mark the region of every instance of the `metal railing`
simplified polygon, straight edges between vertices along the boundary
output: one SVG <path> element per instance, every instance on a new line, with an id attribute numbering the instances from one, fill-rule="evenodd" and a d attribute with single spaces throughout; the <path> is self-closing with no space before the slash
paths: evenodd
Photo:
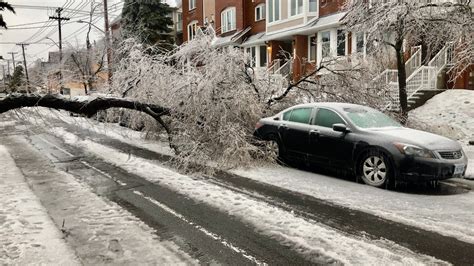
<path id="1" fill-rule="evenodd" d="M 412 53 L 411 57 L 405 62 L 405 65 L 406 77 L 410 77 L 415 71 L 417 69 L 420 67 L 421 67 L 422 61 L 422 51 L 421 46 L 414 46 L 416 47 L 412 47 L 411 51 Z"/>

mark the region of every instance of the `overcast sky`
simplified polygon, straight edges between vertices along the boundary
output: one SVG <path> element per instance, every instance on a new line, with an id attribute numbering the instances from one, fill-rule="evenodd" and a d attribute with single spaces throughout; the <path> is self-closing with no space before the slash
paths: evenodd
<path id="1" fill-rule="evenodd" d="M 6 0 L 15 7 L 16 15 L 6 11 L 5 10 L 2 14 L 9 27 L 9 30 L 0 30 L 0 56 L 11 60 L 11 55 L 7 52 L 20 52 L 14 56 L 16 60 L 22 60 L 20 51 L 22 48 L 14 44 L 19 42 L 32 43 L 27 47 L 26 54 L 27 64 L 31 65 L 35 60 L 40 59 L 47 61 L 49 51 L 57 51 L 58 47 L 52 41 L 44 38 L 48 37 L 58 43 L 58 25 L 57 21 L 49 21 L 49 16 L 54 15 L 54 10 L 58 7 L 64 7 L 63 16 L 70 17 L 70 21 L 65 21 L 62 28 L 63 36 L 63 50 L 69 45 L 78 46 L 85 46 L 85 39 L 87 24 L 81 24 L 76 21 L 87 18 L 87 14 L 90 10 L 91 2 L 95 1 L 97 4 L 101 4 L 103 0 Z M 110 21 L 120 14 L 123 0 L 108 0 Z M 103 11 L 102 4 L 97 11 L 93 20 L 95 25 L 104 30 Z M 94 29 L 90 39 L 94 40 L 98 40 L 103 37 L 103 33 Z M 25 29 L 23 28 L 36 27 L 33 29 Z M 35 23 L 28 25 L 21 24 Z M 5 62 L 1 62 L 0 64 L 5 64 Z"/>

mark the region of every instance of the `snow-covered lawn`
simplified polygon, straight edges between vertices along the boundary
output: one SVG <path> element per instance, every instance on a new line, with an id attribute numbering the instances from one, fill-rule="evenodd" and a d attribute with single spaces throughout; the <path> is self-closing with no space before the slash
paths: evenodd
<path id="1" fill-rule="evenodd" d="M 158 162 L 136 157 L 105 146 L 89 140 L 81 140 L 74 135 L 56 127 L 54 131 L 70 144 L 79 146 L 108 162 L 124 169 L 129 172 L 142 176 L 150 181 L 158 183 L 196 200 L 210 205 L 239 218 L 257 228 L 257 230 L 279 241 L 283 244 L 292 248 L 308 259 L 317 258 L 316 262 L 320 262 L 323 258 L 327 263 L 335 261 L 347 264 L 392 264 L 435 263 L 436 259 L 427 256 L 416 254 L 392 242 L 383 240 L 377 241 L 372 241 L 362 238 L 355 238 L 321 224 L 303 218 L 245 195 L 190 176 L 180 174 L 164 166 Z"/>
<path id="2" fill-rule="evenodd" d="M 10 264 L 19 265 L 24 265 L 28 264 L 43 265 L 53 264 L 62 265 L 81 265 L 74 253 L 65 242 L 62 234 L 57 228 L 49 216 L 46 209 L 42 206 L 38 199 L 28 186 L 22 173 L 16 166 L 13 160 L 5 147 L 0 145 L 0 164 L 2 168 L 0 174 L 0 265 L 6 265 Z"/>

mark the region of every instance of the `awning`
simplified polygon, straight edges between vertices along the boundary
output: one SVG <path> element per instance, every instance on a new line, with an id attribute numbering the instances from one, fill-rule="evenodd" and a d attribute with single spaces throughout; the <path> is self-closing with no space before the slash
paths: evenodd
<path id="1" fill-rule="evenodd" d="M 269 33 L 266 34 L 265 41 L 282 39 L 295 35 L 305 35 L 315 33 L 322 30 L 336 26 L 340 25 L 340 21 L 347 13 L 345 12 L 341 12 L 327 16 L 322 17 L 312 20 L 310 20 L 307 24 L 295 29 L 291 29 L 284 31 L 278 32 L 273 34 Z"/>
<path id="2" fill-rule="evenodd" d="M 266 40 L 266 36 L 265 32 L 262 32 L 248 37 L 241 45 L 242 46 L 252 46 L 260 44 L 264 44 Z"/>
<path id="3" fill-rule="evenodd" d="M 224 37 L 217 37 L 213 40 L 212 45 L 216 47 L 220 47 L 232 45 L 240 45 L 242 41 L 242 39 L 245 35 L 247 33 L 251 30 L 251 27 L 247 27 L 246 29 L 238 31 L 232 35 Z"/>

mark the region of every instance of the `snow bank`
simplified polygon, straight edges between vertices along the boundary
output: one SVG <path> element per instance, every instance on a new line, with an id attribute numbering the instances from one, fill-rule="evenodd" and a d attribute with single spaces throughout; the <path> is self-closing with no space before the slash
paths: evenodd
<path id="1" fill-rule="evenodd" d="M 73 135 L 65 133 L 63 138 L 71 144 L 81 146 L 106 161 L 149 180 L 170 188 L 197 201 L 206 203 L 240 219 L 256 228 L 260 232 L 269 236 L 285 245 L 290 247 L 308 259 L 313 259 L 320 264 L 322 259 L 329 263 L 339 262 L 345 264 L 399 264 L 440 263 L 440 261 L 428 256 L 417 254 L 392 242 L 384 240 L 376 241 L 371 241 L 367 239 L 353 237 L 319 223 L 302 218 L 276 207 L 206 181 L 177 173 L 156 162 L 136 157 L 88 140 L 74 139 Z"/>
<path id="2" fill-rule="evenodd" d="M 470 140 L 474 140 L 474 91 L 468 90 L 448 90 L 435 96 L 423 105 L 409 112 L 409 123 L 411 126 L 419 128 L 457 140 L 465 144 Z"/>
<path id="3" fill-rule="evenodd" d="M 474 179 L 474 145 L 469 145 L 468 141 L 474 141 L 474 90 L 448 90 L 435 96 L 420 107 L 409 112 L 409 126 L 441 135 L 457 140 L 463 145 L 463 149 L 469 158 L 468 167 L 465 178 Z"/>
<path id="4" fill-rule="evenodd" d="M 0 146 L 0 164 L 2 168 L 0 175 L 0 260 L 0 265 L 25 265 L 29 264 L 42 265 L 81 265 L 74 253 L 66 244 L 61 233 L 50 218 L 46 210 L 41 204 L 35 194 L 31 191 L 22 174 L 15 164 L 5 147 Z"/>

